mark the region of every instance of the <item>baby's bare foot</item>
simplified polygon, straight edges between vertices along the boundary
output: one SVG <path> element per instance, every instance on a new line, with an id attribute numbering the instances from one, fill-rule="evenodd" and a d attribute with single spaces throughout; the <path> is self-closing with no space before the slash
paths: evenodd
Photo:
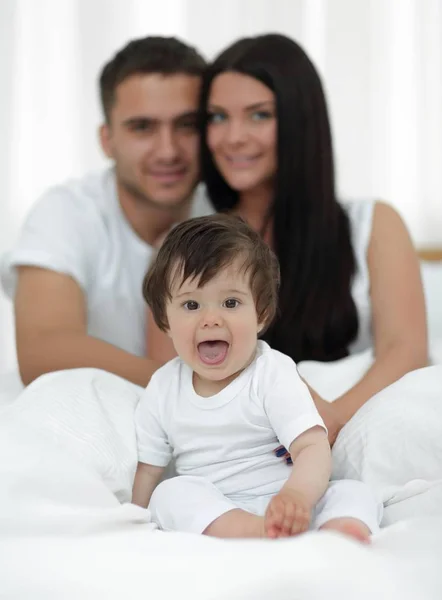
<path id="1" fill-rule="evenodd" d="M 361 521 L 354 518 L 337 518 L 329 521 L 319 528 L 322 530 L 334 530 L 353 538 L 363 543 L 370 543 L 371 530 Z"/>

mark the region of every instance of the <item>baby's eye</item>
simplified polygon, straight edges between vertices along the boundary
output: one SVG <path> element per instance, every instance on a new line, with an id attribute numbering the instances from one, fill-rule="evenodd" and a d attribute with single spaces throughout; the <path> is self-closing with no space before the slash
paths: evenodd
<path id="1" fill-rule="evenodd" d="M 239 305 L 239 301 L 235 299 L 231 298 L 225 300 L 224 305 L 226 308 L 231 309 L 235 308 Z"/>
<path id="2" fill-rule="evenodd" d="M 190 300 L 190 301 L 185 302 L 184 305 L 183 305 L 186 310 L 193 311 L 198 309 L 199 308 L 199 304 L 195 301 Z"/>

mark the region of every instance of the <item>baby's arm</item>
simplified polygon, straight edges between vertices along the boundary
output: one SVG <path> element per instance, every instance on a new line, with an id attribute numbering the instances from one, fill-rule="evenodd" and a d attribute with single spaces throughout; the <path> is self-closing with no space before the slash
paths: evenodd
<path id="1" fill-rule="evenodd" d="M 287 481 L 277 495 L 270 502 L 265 515 L 265 524 L 266 532 L 269 537 L 281 537 L 295 535 L 307 530 L 310 523 L 312 510 L 318 501 L 326 491 L 331 473 L 331 453 L 326 431 L 321 426 L 316 426 L 303 433 L 294 440 L 290 446 L 290 452 L 293 463 L 292 471 Z"/>
<path id="2" fill-rule="evenodd" d="M 293 464 L 291 475 L 281 490 L 284 490 L 302 493 L 311 507 L 315 505 L 325 492 L 327 488 L 331 474 L 331 452 L 326 431 L 322 427 L 316 426 L 306 431 L 293 441 L 289 449 Z"/>
<path id="3" fill-rule="evenodd" d="M 289 478 L 280 491 L 271 501 L 267 509 L 265 517 L 267 535 L 271 537 L 294 535 L 308 529 L 312 509 L 326 490 L 331 472 L 331 452 L 324 423 L 316 408 L 308 388 L 300 377 L 295 363 L 290 357 L 273 350 L 263 351 L 256 387 L 258 401 L 262 398 L 264 410 L 271 426 L 281 444 L 289 449 L 293 465 Z"/>
<path id="4" fill-rule="evenodd" d="M 159 467 L 139 462 L 138 464 L 133 487 L 132 502 L 146 509 L 151 499 L 152 494 L 160 480 L 164 471 L 164 467 Z"/>

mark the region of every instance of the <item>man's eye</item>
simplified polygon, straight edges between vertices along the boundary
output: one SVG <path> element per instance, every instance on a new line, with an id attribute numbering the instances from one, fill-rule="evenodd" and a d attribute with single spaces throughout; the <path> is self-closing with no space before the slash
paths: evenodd
<path id="1" fill-rule="evenodd" d="M 181 129 L 193 131 L 197 129 L 198 127 L 198 123 L 196 119 L 191 119 L 179 123 L 178 127 Z"/>
<path id="2" fill-rule="evenodd" d="M 239 305 L 239 301 L 235 299 L 231 298 L 229 299 L 228 299 L 224 302 L 224 306 L 229 309 L 231 309 L 235 308 Z"/>
<path id="3" fill-rule="evenodd" d="M 151 127 L 151 123 L 150 122 L 146 120 L 141 120 L 143 121 L 138 121 L 133 123 L 131 126 L 131 130 L 137 132 L 142 132 L 147 131 L 152 128 Z"/>
<path id="4" fill-rule="evenodd" d="M 183 305 L 185 309 L 190 311 L 197 310 L 199 307 L 198 303 L 195 301 L 187 301 Z"/>

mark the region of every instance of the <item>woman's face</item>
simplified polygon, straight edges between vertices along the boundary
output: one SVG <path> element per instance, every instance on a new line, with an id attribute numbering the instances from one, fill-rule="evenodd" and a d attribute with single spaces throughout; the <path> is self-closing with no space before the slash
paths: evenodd
<path id="1" fill-rule="evenodd" d="M 217 168 L 231 188 L 239 192 L 246 192 L 272 185 L 277 166 L 277 125 L 275 96 L 269 88 L 255 78 L 235 72 L 226 72 L 217 76 L 212 82 L 207 107 L 209 118 L 207 133 L 207 142 Z"/>

